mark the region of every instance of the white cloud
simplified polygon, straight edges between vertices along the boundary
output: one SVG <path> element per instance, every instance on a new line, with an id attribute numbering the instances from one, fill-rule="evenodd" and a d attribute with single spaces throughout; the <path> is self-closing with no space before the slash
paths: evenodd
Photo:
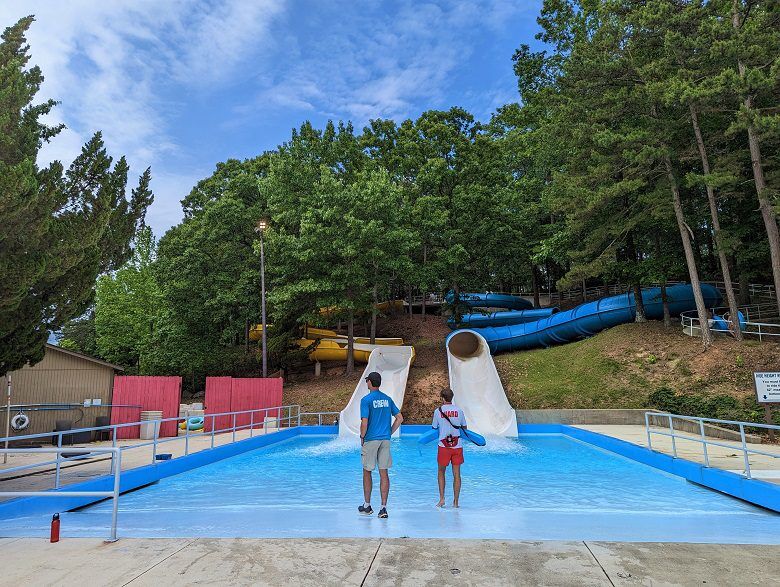
<path id="1" fill-rule="evenodd" d="M 452 85 L 452 76 L 470 57 L 475 36 L 506 29 L 509 19 L 517 14 L 539 10 L 536 4 L 508 0 L 433 0 L 426 2 L 402 0 L 379 4 L 344 2 L 331 4 L 327 22 L 317 38 L 289 44 L 291 57 L 275 76 L 263 76 L 257 81 L 261 88 L 254 105 L 236 109 L 238 114 L 251 113 L 258 108 L 298 108 L 302 110 L 315 110 L 324 115 L 339 118 L 351 118 L 359 125 L 374 117 L 405 117 L 413 114 L 420 102 L 436 107 L 448 107 L 444 99 Z M 300 48 L 304 43 L 309 51 Z"/>
<path id="2" fill-rule="evenodd" d="M 181 208 L 180 201 L 188 195 L 194 185 L 209 174 L 214 168 L 205 169 L 179 173 L 167 172 L 153 172 L 151 187 L 155 194 L 155 204 L 149 209 L 146 219 L 147 224 L 152 227 L 158 238 L 173 224 L 172 219 L 181 218 Z M 164 198 L 157 197 L 160 194 L 165 194 Z"/>
<path id="3" fill-rule="evenodd" d="M 40 153 L 41 163 L 59 159 L 68 164 L 95 131 L 102 130 L 110 154 L 126 154 L 133 173 L 139 173 L 151 164 L 155 175 L 165 179 L 156 182 L 156 202 L 149 216 L 159 218 L 158 227 L 166 228 L 180 216 L 180 212 L 165 220 L 157 211 L 165 209 L 169 214 L 192 185 L 182 191 L 178 181 L 170 181 L 171 177 L 189 178 L 188 174 L 177 174 L 170 170 L 172 164 L 189 157 L 174 140 L 167 122 L 179 105 L 169 97 L 174 82 L 193 88 L 189 91 L 207 93 L 230 81 L 237 67 L 272 45 L 268 32 L 272 22 L 285 9 L 285 2 L 270 0 L 231 0 L 217 3 L 204 0 L 137 0 L 130 2 L 99 0 L 71 0 L 59 2 L 44 0 L 4 0 L 0 5 L 0 27 L 8 26 L 23 16 L 34 13 L 36 20 L 28 34 L 33 64 L 40 66 L 46 78 L 38 98 L 53 98 L 62 102 L 49 117 L 49 123 L 64 123 L 69 127 Z"/>
<path id="4" fill-rule="evenodd" d="M 200 84 L 211 83 L 227 79 L 237 64 L 273 48 L 271 29 L 274 19 L 283 12 L 286 3 L 275 0 L 258 0 L 240 1 L 235 0 L 227 2 L 201 2 L 194 12 L 190 6 L 189 14 L 194 16 L 190 31 L 177 31 L 176 49 L 184 49 L 180 58 L 176 60 L 175 75 L 186 82 Z"/>
<path id="5" fill-rule="evenodd" d="M 148 217 L 157 230 L 166 228 L 180 218 L 179 202 L 195 181 L 208 173 L 216 161 L 197 161 L 198 148 L 185 127 L 198 121 L 182 120 L 186 107 L 196 111 L 216 95 L 214 108 L 233 108 L 235 114 L 220 122 L 211 121 L 213 130 L 240 129 L 247 118 L 309 112 L 338 119 L 352 118 L 358 127 L 376 116 L 401 118 L 414 115 L 423 104 L 426 108 L 449 107 L 456 77 L 470 57 L 478 37 L 507 31 L 508 23 L 519 14 L 537 12 L 539 3 L 513 0 L 402 0 L 375 2 L 300 0 L 0 0 L 0 28 L 30 13 L 37 15 L 29 35 L 33 63 L 42 67 L 46 80 L 39 96 L 63 101 L 51 116 L 51 122 L 64 122 L 68 128 L 41 152 L 42 163 L 56 158 L 69 163 L 95 130 L 102 130 L 110 153 L 127 155 L 133 175 L 152 165 L 156 201 Z M 504 100 L 500 84 L 486 87 L 482 96 L 467 93 L 462 98 L 478 108 Z"/>

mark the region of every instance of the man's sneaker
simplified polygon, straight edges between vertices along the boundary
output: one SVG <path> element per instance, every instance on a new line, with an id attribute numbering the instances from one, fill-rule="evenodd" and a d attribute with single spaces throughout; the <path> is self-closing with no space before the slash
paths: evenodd
<path id="1" fill-rule="evenodd" d="M 378 514 L 378 518 L 388 518 L 388 514 L 387 511 L 385 507 L 382 507 L 379 512 Z"/>
<path id="2" fill-rule="evenodd" d="M 371 515 L 373 514 L 373 510 L 371 506 L 369 505 L 366 507 L 362 505 L 361 504 L 358 508 L 359 513 L 366 516 Z"/>

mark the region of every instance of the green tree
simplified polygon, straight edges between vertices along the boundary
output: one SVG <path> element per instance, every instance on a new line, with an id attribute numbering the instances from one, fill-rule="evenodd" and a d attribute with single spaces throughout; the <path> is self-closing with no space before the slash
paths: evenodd
<path id="1" fill-rule="evenodd" d="M 780 95 L 780 4 L 775 0 L 731 0 L 731 22 L 734 35 L 726 41 L 726 51 L 732 59 L 732 67 L 725 70 L 720 77 L 730 83 L 741 103 L 738 114 L 729 130 L 733 132 L 741 130 L 747 134 L 752 172 L 761 215 L 767 235 L 777 304 L 780 310 L 780 230 L 775 207 L 780 193 L 776 185 L 771 187 L 767 178 L 771 174 L 777 180 L 777 148 L 780 141 L 780 118 L 777 113 L 777 102 Z M 766 156 L 766 145 L 774 146 L 769 151 L 775 153 L 773 161 Z"/>
<path id="2" fill-rule="evenodd" d="M 152 268 L 155 256 L 155 242 L 151 229 L 146 227 L 137 234 L 133 258 L 113 274 L 101 276 L 97 281 L 95 308 L 95 328 L 97 349 L 100 355 L 110 361 L 130 368 L 139 372 L 143 371 L 143 357 L 149 346 L 162 302 L 162 296 Z"/>
<path id="3" fill-rule="evenodd" d="M 95 330 L 95 321 L 94 308 L 90 308 L 84 315 L 69 321 L 62 327 L 58 341 L 58 345 L 85 354 L 96 357 L 101 358 L 97 346 L 97 336 Z"/>
<path id="4" fill-rule="evenodd" d="M 25 34 L 34 19 L 27 16 L 4 31 L 0 39 L 0 215 L 5 223 L 0 237 L 0 358 L 0 375 L 42 358 L 49 332 L 56 331 L 71 318 L 82 315 L 91 304 L 96 276 L 102 271 L 120 266 L 129 256 L 129 242 L 143 219 L 152 196 L 148 189 L 149 171 L 145 173 L 129 201 L 124 197 L 128 170 L 123 158 L 114 165 L 105 150 L 100 133 L 95 134 L 63 175 L 63 165 L 57 161 L 42 169 L 37 164 L 37 156 L 42 144 L 54 138 L 64 127 L 49 127 L 40 120 L 57 104 L 51 100 L 37 105 L 33 102 L 44 78 L 39 67 L 28 67 L 30 56 Z"/>
<path id="5" fill-rule="evenodd" d="M 219 167 L 215 175 L 200 182 L 185 201 L 192 202 L 204 193 L 211 192 L 211 196 L 189 214 L 182 223 L 169 230 L 161 239 L 153 269 L 162 294 L 165 314 L 155 338 L 158 351 L 154 364 L 166 372 L 180 368 L 199 378 L 204 372 L 229 371 L 233 367 L 247 369 L 251 365 L 243 348 L 248 323 L 257 323 L 260 315 L 259 258 L 253 250 L 256 221 L 267 213 L 261 198 L 258 183 L 265 170 L 265 164 L 250 160 L 242 164 L 231 162 Z M 165 364 L 165 355 L 161 349 L 168 349 L 172 364 Z M 225 167 L 233 168 L 227 173 Z"/>

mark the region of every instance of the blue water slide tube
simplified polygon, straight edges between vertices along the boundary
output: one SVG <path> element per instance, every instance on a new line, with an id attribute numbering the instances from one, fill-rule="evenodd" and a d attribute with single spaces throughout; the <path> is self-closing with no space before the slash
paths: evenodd
<path id="1" fill-rule="evenodd" d="M 473 313 L 462 316 L 460 324 L 456 325 L 454 318 L 450 317 L 447 322 L 449 327 L 453 330 L 457 328 L 481 328 L 491 326 L 503 326 L 533 322 L 546 318 L 559 311 L 559 308 L 546 308 L 538 309 L 497 312 L 486 314 Z"/>
<path id="2" fill-rule="evenodd" d="M 508 294 L 484 293 L 459 293 L 459 300 L 470 307 L 486 307 L 505 308 L 509 310 L 528 310 L 533 309 L 533 304 L 521 297 Z M 447 302 L 452 303 L 454 299 L 454 293 L 451 291 L 444 296 Z"/>
<path id="3" fill-rule="evenodd" d="M 615 296 L 607 297 L 597 301 L 584 303 L 571 310 L 556 313 L 547 318 L 535 322 L 505 326 L 459 330 L 450 334 L 447 339 L 447 344 L 455 337 L 467 335 L 472 330 L 482 336 L 487 343 L 492 354 L 554 345 L 569 342 L 590 336 L 602 330 L 621 324 L 633 322 L 635 318 L 635 303 L 633 293 L 626 293 Z M 683 284 L 666 287 L 670 313 L 677 316 L 682 312 L 696 309 L 692 286 Z M 663 307 L 660 288 L 643 288 L 642 295 L 646 314 L 649 319 L 663 319 Z M 721 296 L 717 289 L 706 284 L 701 286 L 705 304 L 709 308 L 716 306 L 721 300 Z"/>
<path id="4" fill-rule="evenodd" d="M 713 331 L 717 332 L 730 333 L 730 324 L 725 315 L 723 316 L 717 315 L 713 315 L 711 323 L 711 327 Z M 740 325 L 740 329 L 744 330 L 747 325 L 744 314 L 740 311 L 738 311 L 738 320 Z"/>

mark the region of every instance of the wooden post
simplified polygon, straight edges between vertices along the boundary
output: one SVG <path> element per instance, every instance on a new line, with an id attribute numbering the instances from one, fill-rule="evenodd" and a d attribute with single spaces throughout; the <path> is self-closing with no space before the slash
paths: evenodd
<path id="1" fill-rule="evenodd" d="M 772 404 L 768 403 L 764 405 L 765 413 L 765 423 L 771 425 L 773 424 L 772 413 Z M 775 442 L 775 433 L 774 429 L 768 429 L 770 442 Z"/>

